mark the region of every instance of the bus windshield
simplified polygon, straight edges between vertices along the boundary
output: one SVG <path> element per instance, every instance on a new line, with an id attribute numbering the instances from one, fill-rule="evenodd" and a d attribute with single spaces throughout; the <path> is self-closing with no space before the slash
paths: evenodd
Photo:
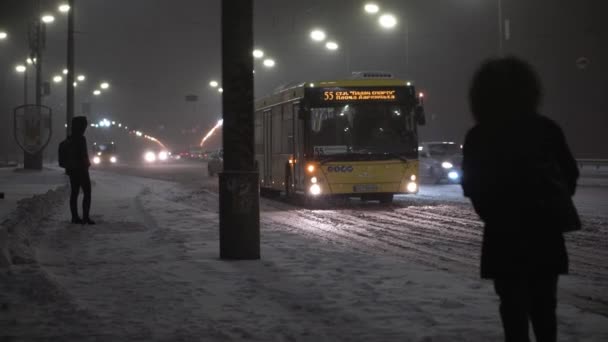
<path id="1" fill-rule="evenodd" d="M 116 148 L 115 144 L 111 143 L 101 143 L 99 144 L 95 144 L 94 147 L 94 151 L 97 152 L 108 154 L 111 154 L 116 152 Z"/>
<path id="2" fill-rule="evenodd" d="M 406 106 L 374 103 L 376 104 L 349 104 L 337 107 L 328 107 L 312 108 L 310 114 L 311 142 L 315 157 L 319 156 L 352 154 L 367 155 L 376 155 L 381 154 L 409 158 L 416 158 L 417 148 L 417 140 L 416 125 L 410 112 Z"/>

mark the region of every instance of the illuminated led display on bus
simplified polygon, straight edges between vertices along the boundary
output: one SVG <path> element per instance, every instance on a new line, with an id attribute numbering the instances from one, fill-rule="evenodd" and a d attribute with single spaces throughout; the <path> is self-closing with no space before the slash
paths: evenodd
<path id="1" fill-rule="evenodd" d="M 352 101 L 398 101 L 397 90 L 393 89 L 375 89 L 373 90 L 330 90 L 322 92 L 322 101 L 329 102 Z"/>

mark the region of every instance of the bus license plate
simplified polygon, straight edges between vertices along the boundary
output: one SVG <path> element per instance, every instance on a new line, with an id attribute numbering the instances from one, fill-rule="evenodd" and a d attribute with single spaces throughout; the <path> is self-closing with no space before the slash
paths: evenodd
<path id="1" fill-rule="evenodd" d="M 378 190 L 378 186 L 374 184 L 363 184 L 359 185 L 355 185 L 354 188 L 354 192 L 375 192 Z"/>

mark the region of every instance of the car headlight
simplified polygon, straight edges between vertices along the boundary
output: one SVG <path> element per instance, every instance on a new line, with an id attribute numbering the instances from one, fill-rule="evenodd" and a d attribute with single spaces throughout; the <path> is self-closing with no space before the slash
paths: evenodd
<path id="1" fill-rule="evenodd" d="M 418 190 L 418 186 L 416 182 L 409 182 L 406 187 L 407 191 L 410 193 L 416 193 Z"/>
<path id="2" fill-rule="evenodd" d="M 117 158 L 115 156 L 111 156 L 110 158 L 110 162 L 112 163 L 116 163 L 117 162 Z"/>
<path id="3" fill-rule="evenodd" d="M 166 161 L 168 158 L 168 153 L 165 151 L 161 151 L 158 155 L 158 159 L 162 161 Z"/>
<path id="4" fill-rule="evenodd" d="M 317 177 L 312 177 L 310 180 L 311 183 L 316 184 L 318 181 Z"/>
<path id="5" fill-rule="evenodd" d="M 96 164 L 100 164 L 101 160 L 98 156 L 95 156 L 93 159 L 93 163 Z"/>
<path id="6" fill-rule="evenodd" d="M 441 166 L 446 169 L 451 169 L 453 166 L 453 164 L 449 162 L 446 161 L 442 163 Z"/>
<path id="7" fill-rule="evenodd" d="M 452 180 L 455 180 L 459 178 L 459 176 L 458 172 L 454 171 L 452 171 L 448 173 L 448 178 Z"/>
<path id="8" fill-rule="evenodd" d="M 144 158 L 147 162 L 151 163 L 156 161 L 156 156 L 154 152 L 146 152 L 144 156 Z"/>
<path id="9" fill-rule="evenodd" d="M 312 186 L 311 184 L 310 190 L 309 188 L 311 194 L 315 196 L 320 195 L 321 193 L 321 189 L 319 185 L 317 184 L 313 184 Z"/>

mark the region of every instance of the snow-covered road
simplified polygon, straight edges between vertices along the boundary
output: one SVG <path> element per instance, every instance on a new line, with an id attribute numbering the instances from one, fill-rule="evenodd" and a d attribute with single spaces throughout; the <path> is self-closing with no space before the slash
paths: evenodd
<path id="1" fill-rule="evenodd" d="M 351 203 L 329 210 L 309 210 L 278 201 L 262 199 L 262 261 L 229 262 L 218 260 L 218 236 L 217 196 L 213 183 L 187 181 L 178 183 L 95 171 L 93 203 L 95 226 L 69 225 L 67 203 L 61 204 L 55 212 L 37 225 L 34 245 L 43 276 L 33 270 L 16 268 L 15 273 L 30 284 L 18 284 L 30 290 L 17 292 L 22 303 L 8 304 L 8 314 L 17 314 L 15 321 L 6 321 L 0 308 L 0 331 L 19 340 L 53 337 L 57 340 L 222 341 L 494 341 L 502 337 L 496 301 L 490 282 L 478 280 L 477 269 L 481 224 L 466 202 L 457 198 L 457 188 L 430 188 L 417 199 L 404 197 L 388 208 L 374 204 Z M 560 285 L 560 341 L 608 341 L 608 307 L 605 286 L 608 280 L 608 213 L 590 199 L 583 215 L 586 230 L 568 236 L 573 274 L 562 278 Z M 38 293 L 43 303 L 28 303 L 29 292 Z M 455 193 L 453 199 L 436 196 L 441 190 Z M 35 289 L 30 283 L 57 288 L 53 290 Z"/>

